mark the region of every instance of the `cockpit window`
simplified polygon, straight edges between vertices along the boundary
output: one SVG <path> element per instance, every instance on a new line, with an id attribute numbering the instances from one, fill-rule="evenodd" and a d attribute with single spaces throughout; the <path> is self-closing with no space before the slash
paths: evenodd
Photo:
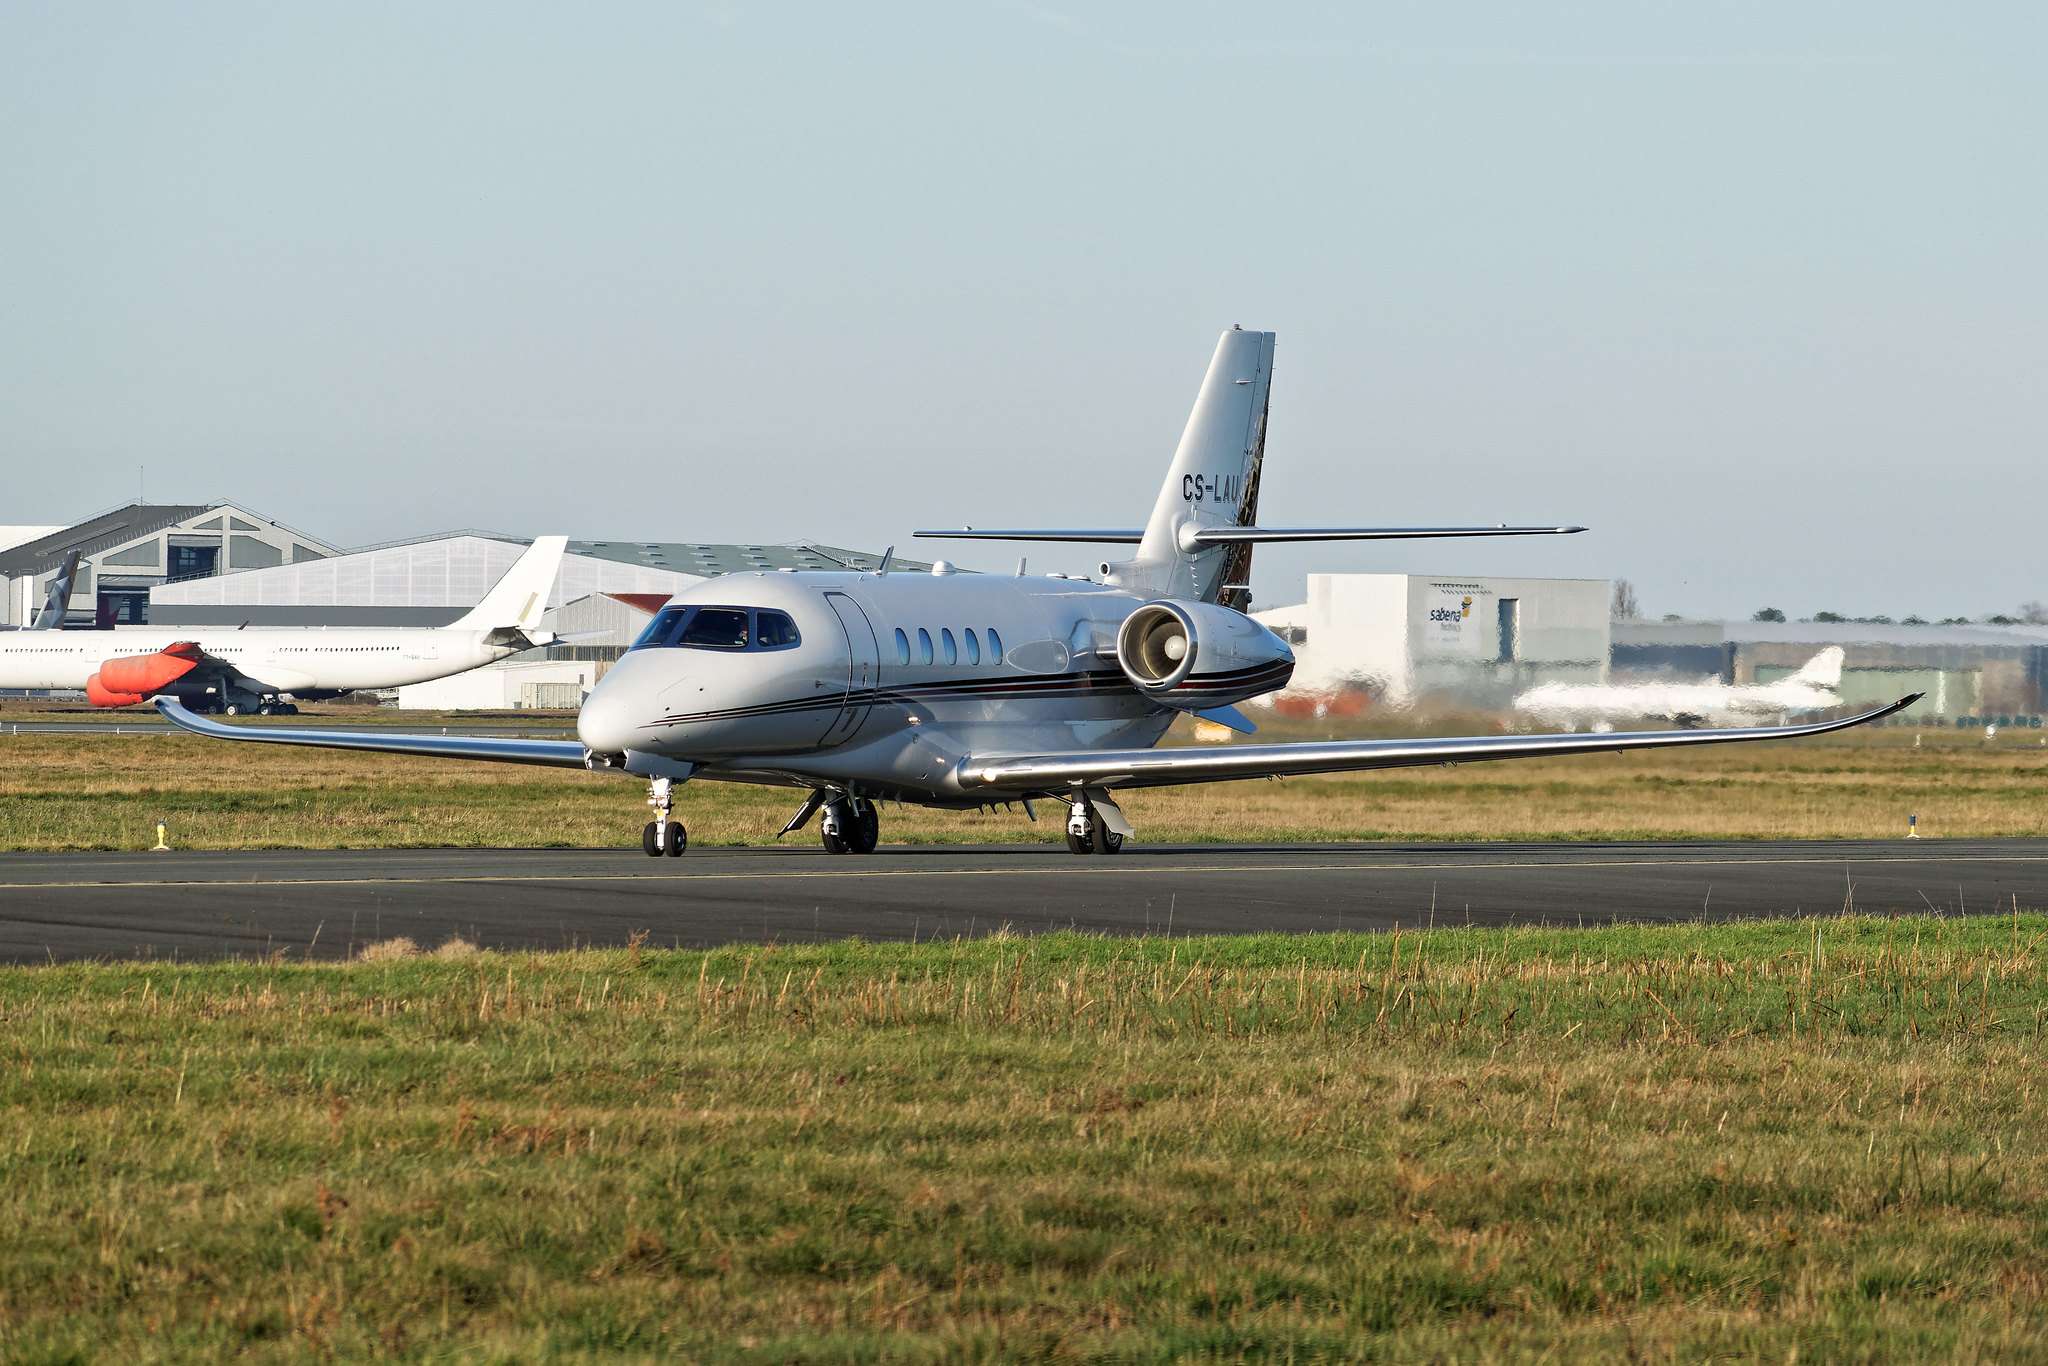
<path id="1" fill-rule="evenodd" d="M 669 606 L 660 610 L 632 645 L 634 649 L 664 645 L 672 639 L 691 609 L 686 606 Z"/>
<path id="2" fill-rule="evenodd" d="M 676 605 L 662 609 L 635 642 L 632 648 L 677 647 L 735 651 L 785 649 L 800 644 L 800 634 L 794 621 L 787 613 L 773 609 Z"/>
<path id="3" fill-rule="evenodd" d="M 782 648 L 798 644 L 800 638 L 794 621 L 784 612 L 767 609 L 758 609 L 755 614 L 756 623 L 754 636 L 757 647 L 764 649 Z"/>

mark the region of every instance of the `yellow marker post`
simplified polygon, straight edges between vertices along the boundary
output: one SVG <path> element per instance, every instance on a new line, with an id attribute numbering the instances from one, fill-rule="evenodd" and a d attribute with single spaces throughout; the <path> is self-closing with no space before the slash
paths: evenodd
<path id="1" fill-rule="evenodd" d="M 160 819 L 156 824 L 157 843 L 151 848 L 150 852 L 169 852 L 170 848 L 166 839 L 167 827 L 165 822 Z"/>

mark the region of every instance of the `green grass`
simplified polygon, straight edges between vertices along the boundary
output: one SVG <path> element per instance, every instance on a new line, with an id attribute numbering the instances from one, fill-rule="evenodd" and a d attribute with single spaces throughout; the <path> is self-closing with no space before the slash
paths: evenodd
<path id="1" fill-rule="evenodd" d="M 352 964 L 66 965 L 0 974 L 0 1355 L 10 1360 L 340 1355 L 807 1360 L 1314 1358 L 2027 1358 L 2048 1338 L 2046 916 L 1173 940 L 1092 938 L 397 958 Z"/>
<path id="2" fill-rule="evenodd" d="M 1130 792 L 1123 800 L 1142 841 L 1156 843 L 1304 840 L 1480 840 L 1898 838 L 1912 813 L 1928 838 L 2048 836 L 2048 749 L 2029 737 L 1993 743 L 1971 736 L 1891 729 L 1804 742 L 1469 765 L 1278 782 L 1245 782 Z M 146 849 L 161 817 L 177 848 L 503 846 L 633 847 L 646 816 L 644 784 L 610 775 L 372 754 L 236 745 L 179 735 L 0 735 L 0 849 Z M 677 810 L 697 846 L 768 844 L 800 800 L 794 790 L 695 781 L 679 789 Z M 1027 822 L 1022 812 L 954 813 L 890 807 L 883 812 L 883 839 L 890 843 L 1058 842 L 1058 821 Z"/>

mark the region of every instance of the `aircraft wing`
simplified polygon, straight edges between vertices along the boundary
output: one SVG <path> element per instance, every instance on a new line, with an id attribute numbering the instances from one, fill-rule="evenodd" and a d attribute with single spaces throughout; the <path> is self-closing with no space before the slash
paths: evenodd
<path id="1" fill-rule="evenodd" d="M 171 698 L 160 697 L 154 702 L 158 710 L 172 725 L 209 738 L 245 742 L 372 751 L 577 768 L 586 768 L 586 750 L 579 741 L 380 732 L 365 729 L 286 726 L 247 726 L 223 723 L 194 713 Z"/>
<path id="2" fill-rule="evenodd" d="M 975 755 L 962 762 L 959 779 L 967 791 L 1068 791 L 1080 787 L 1131 788 L 1525 758 L 1816 736 L 1865 724 L 1901 711 L 1923 696 L 1917 692 L 1878 709 L 1842 719 L 1802 725 L 1751 728 L 1376 740 L 1150 749 Z"/>

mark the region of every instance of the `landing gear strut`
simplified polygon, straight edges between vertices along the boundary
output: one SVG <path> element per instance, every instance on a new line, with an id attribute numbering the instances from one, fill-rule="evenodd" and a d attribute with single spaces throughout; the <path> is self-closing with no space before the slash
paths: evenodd
<path id="1" fill-rule="evenodd" d="M 859 797 L 836 797 L 824 804 L 821 822 L 821 839 L 826 851 L 835 854 L 854 853 L 863 854 L 872 853 L 877 846 L 879 838 L 879 816 L 873 802 Z"/>
<path id="2" fill-rule="evenodd" d="M 680 857 L 687 847 L 687 833 L 682 823 L 672 819 L 673 799 L 673 780 L 666 777 L 657 777 L 650 780 L 648 804 L 655 812 L 655 818 L 643 828 L 643 850 L 649 857 Z"/>
<path id="3" fill-rule="evenodd" d="M 1124 834 L 1111 830 L 1086 793 L 1076 793 L 1071 803 L 1066 832 L 1066 840 L 1070 852 L 1078 855 L 1097 854 L 1109 855 L 1121 852 L 1124 845 Z"/>

